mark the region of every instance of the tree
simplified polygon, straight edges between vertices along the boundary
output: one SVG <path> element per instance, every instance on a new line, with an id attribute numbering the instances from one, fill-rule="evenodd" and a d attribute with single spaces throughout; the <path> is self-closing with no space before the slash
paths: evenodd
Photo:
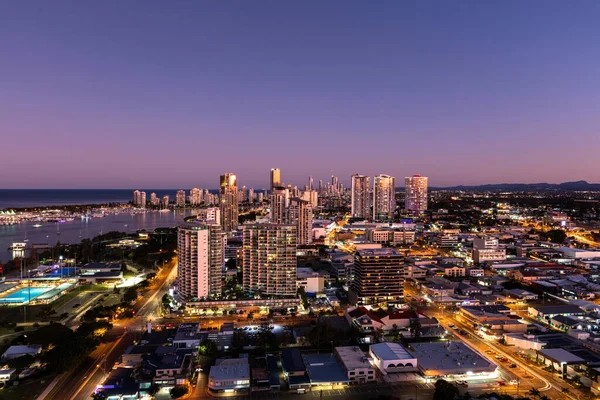
<path id="1" fill-rule="evenodd" d="M 442 379 L 438 379 L 435 384 L 435 388 L 433 396 L 433 400 L 453 400 L 457 398 L 459 394 L 458 388 L 450 383 Z"/>
<path id="2" fill-rule="evenodd" d="M 91 398 L 94 400 L 104 400 L 107 398 L 105 393 L 103 391 L 100 391 L 92 393 Z"/>
<path id="3" fill-rule="evenodd" d="M 560 229 L 552 229 L 546 233 L 548 240 L 554 243 L 563 243 L 567 236 L 564 230 Z"/>
<path id="4" fill-rule="evenodd" d="M 250 344 L 248 336 L 246 332 L 242 330 L 237 330 L 239 331 L 235 331 L 233 335 L 231 344 L 234 349 L 241 349 L 246 346 Z"/>
<path id="5" fill-rule="evenodd" d="M 171 398 L 176 399 L 181 397 L 187 394 L 188 390 L 187 386 L 176 386 L 172 388 L 169 393 L 170 393 Z"/>
<path id="6" fill-rule="evenodd" d="M 123 302 L 127 303 L 131 303 L 133 301 L 138 298 L 137 290 L 136 288 L 132 286 L 127 289 L 123 295 Z"/>
<path id="7" fill-rule="evenodd" d="M 533 397 L 539 397 L 541 393 L 537 388 L 531 388 L 529 391 L 529 395 Z"/>
<path id="8" fill-rule="evenodd" d="M 51 316 L 57 313 L 56 312 L 50 304 L 48 304 L 40 306 L 39 311 L 37 315 L 40 318 L 44 321 L 48 320 L 50 316 Z"/>
<path id="9" fill-rule="evenodd" d="M 212 340 L 208 339 L 204 339 L 200 344 L 199 349 L 199 354 L 203 355 L 204 356 L 212 358 L 216 358 L 216 357 L 218 353 L 218 348 L 216 342 Z"/>
<path id="10" fill-rule="evenodd" d="M 414 339 L 418 339 L 421 337 L 421 333 L 422 327 L 419 318 L 413 318 L 415 319 L 411 319 L 409 329 Z"/>

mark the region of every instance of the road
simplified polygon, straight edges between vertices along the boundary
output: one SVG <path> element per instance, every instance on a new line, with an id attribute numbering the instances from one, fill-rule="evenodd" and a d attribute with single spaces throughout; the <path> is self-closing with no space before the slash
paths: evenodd
<path id="1" fill-rule="evenodd" d="M 87 359 L 83 364 L 65 373 L 55 387 L 45 398 L 49 400 L 53 399 L 60 400 L 88 400 L 98 385 L 102 383 L 127 346 L 133 343 L 135 336 L 140 332 L 136 332 L 136 328 L 143 328 L 148 318 L 152 316 L 161 301 L 162 297 L 167 291 L 176 276 L 176 263 L 173 261 L 168 264 L 158 273 L 145 297 L 137 301 L 133 308 L 136 312 L 136 317 L 126 320 L 122 320 L 114 326 L 111 335 L 113 341 L 101 344 Z"/>
<path id="2" fill-rule="evenodd" d="M 474 334 L 471 324 L 466 324 L 452 312 L 444 315 L 440 314 L 431 313 L 440 320 L 440 324 L 450 331 L 462 341 L 482 354 L 486 355 L 492 361 L 499 365 L 502 375 L 509 379 L 520 379 L 519 390 L 523 393 L 534 387 L 543 392 L 547 396 L 551 398 L 569 398 L 574 399 L 584 397 L 588 394 L 568 385 L 558 377 L 532 364 L 526 362 L 517 354 L 518 348 L 501 345 L 495 341 L 480 338 Z M 502 388 L 503 392 L 516 394 L 517 387 L 513 386 L 509 387 L 503 386 Z M 468 333 L 466 335 L 462 335 L 458 332 L 447 327 L 451 323 Z M 495 354 L 503 356 L 509 361 L 503 363 L 491 357 Z M 506 366 L 512 364 L 517 364 L 516 368 L 511 369 Z M 564 393 L 562 388 L 567 388 L 571 394 Z M 492 352 L 491 356 L 488 352 Z"/>

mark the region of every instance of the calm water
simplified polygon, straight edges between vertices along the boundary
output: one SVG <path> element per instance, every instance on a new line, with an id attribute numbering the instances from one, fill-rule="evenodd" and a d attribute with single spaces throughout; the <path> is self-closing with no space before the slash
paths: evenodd
<path id="1" fill-rule="evenodd" d="M 59 241 L 63 243 L 78 243 L 84 238 L 93 238 L 101 233 L 107 233 L 111 231 L 118 231 L 130 233 L 143 229 L 150 230 L 161 227 L 172 227 L 183 223 L 183 218 L 190 215 L 191 209 L 164 212 L 150 212 L 134 215 L 127 214 L 113 215 L 98 219 L 83 220 L 79 219 L 61 224 L 47 223 L 40 223 L 44 226 L 34 229 L 35 222 L 6 226 L 0 226 L 0 260 L 4 262 L 13 258 L 12 253 L 8 248 L 15 242 L 22 242 L 27 239 L 27 245 L 38 244 L 45 244 L 54 245 Z M 57 234 L 57 226 L 61 234 Z"/>

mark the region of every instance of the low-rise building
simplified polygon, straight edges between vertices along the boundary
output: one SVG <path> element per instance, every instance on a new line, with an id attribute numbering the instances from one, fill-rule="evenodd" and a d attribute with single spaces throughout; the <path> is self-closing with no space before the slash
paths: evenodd
<path id="1" fill-rule="evenodd" d="M 27 355 L 29 355 L 34 357 L 42 352 L 42 345 L 13 345 L 8 348 L 2 355 L 0 359 L 4 361 L 14 359 Z"/>
<path id="2" fill-rule="evenodd" d="M 497 262 L 502 261 L 506 259 L 506 249 L 491 249 L 485 248 L 483 249 L 473 249 L 473 255 L 472 253 L 474 263 L 478 264 L 482 263 Z"/>
<path id="3" fill-rule="evenodd" d="M 418 368 L 426 377 L 437 376 L 441 376 L 472 375 L 490 377 L 495 377 L 496 373 L 497 365 L 493 363 L 461 342 L 424 342 L 420 343 L 412 343 L 407 350 L 418 360 Z"/>
<path id="4" fill-rule="evenodd" d="M 582 316 L 586 313 L 580 308 L 574 305 L 541 305 L 539 306 L 532 306 L 528 307 L 528 313 L 531 317 L 548 322 L 553 318 L 558 315 L 573 316 Z"/>
<path id="5" fill-rule="evenodd" d="M 385 375 L 390 373 L 405 372 L 410 372 L 417 371 L 418 365 L 417 359 L 406 350 L 400 343 L 387 342 L 371 345 L 369 348 L 369 353 L 375 366 Z"/>
<path id="6" fill-rule="evenodd" d="M 347 373 L 350 383 L 364 383 L 375 380 L 375 370 L 369 361 L 369 359 L 358 346 L 344 346 L 342 347 L 336 347 L 335 352 L 336 356 L 343 366 Z"/>
<path id="7" fill-rule="evenodd" d="M 250 392 L 250 369 L 247 356 L 246 358 L 222 359 L 217 359 L 214 366 L 210 368 L 207 387 L 209 392 L 214 395 L 224 394 L 233 395 L 238 394 L 242 395 Z"/>
<path id="8" fill-rule="evenodd" d="M 298 288 L 303 287 L 306 293 L 321 293 L 324 291 L 325 283 L 325 277 L 318 272 L 314 271 L 310 268 L 297 268 L 297 272 L 296 285 Z"/>

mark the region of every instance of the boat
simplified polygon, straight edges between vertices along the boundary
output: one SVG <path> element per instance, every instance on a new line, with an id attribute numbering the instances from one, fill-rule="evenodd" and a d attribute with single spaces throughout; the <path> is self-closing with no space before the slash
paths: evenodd
<path id="1" fill-rule="evenodd" d="M 39 228 L 43 226 L 44 225 L 38 224 L 34 224 L 33 227 L 35 228 Z"/>

